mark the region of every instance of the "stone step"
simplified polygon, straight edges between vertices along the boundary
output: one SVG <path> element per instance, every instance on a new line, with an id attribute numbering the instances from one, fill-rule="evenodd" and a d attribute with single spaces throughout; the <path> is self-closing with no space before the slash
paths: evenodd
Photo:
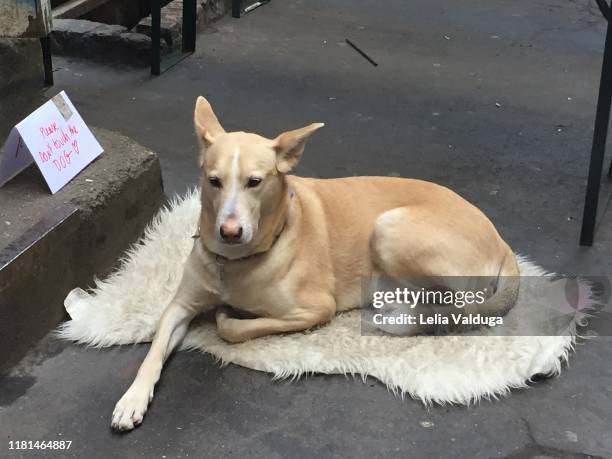
<path id="1" fill-rule="evenodd" d="M 151 40 L 149 36 L 133 32 L 121 25 L 100 23 L 81 19 L 56 19 L 53 23 L 53 30 L 51 34 L 52 48 L 53 52 L 58 54 L 89 58 L 106 62 L 119 62 L 134 65 L 149 65 L 151 57 Z M 163 40 L 161 46 L 161 54 L 168 54 L 169 48 Z"/>
<path id="2" fill-rule="evenodd" d="M 151 19 L 150 15 L 140 20 L 138 24 L 130 29 L 118 24 L 110 24 L 82 19 L 69 18 L 64 20 L 58 16 L 53 22 L 53 30 L 51 34 L 53 53 L 86 58 L 104 62 L 111 61 L 131 65 L 149 65 L 151 57 Z M 162 8 L 161 23 L 161 54 L 166 55 L 181 48 L 182 19 L 182 0 L 174 0 Z M 231 0 L 197 0 L 197 30 L 203 30 L 206 24 L 223 16 L 231 6 Z"/>

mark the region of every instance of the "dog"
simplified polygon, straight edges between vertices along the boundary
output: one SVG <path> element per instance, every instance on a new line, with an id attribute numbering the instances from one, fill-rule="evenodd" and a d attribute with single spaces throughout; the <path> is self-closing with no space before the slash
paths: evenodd
<path id="1" fill-rule="evenodd" d="M 198 97 L 194 117 L 195 130 L 201 145 L 199 164 L 201 171 L 201 211 L 198 234 L 184 268 L 183 276 L 174 298 L 164 310 L 149 351 L 133 383 L 116 405 L 112 417 L 111 428 L 120 431 L 131 430 L 142 422 L 165 361 L 185 335 L 191 320 L 202 312 L 220 305 L 229 305 L 250 314 L 252 318 L 239 318 L 227 306 L 216 309 L 217 334 L 230 343 L 237 343 L 271 334 L 302 331 L 330 321 L 336 313 L 362 306 L 362 279 L 378 274 L 404 279 L 449 278 L 456 276 L 485 276 L 502 279 L 495 292 L 478 310 L 485 315 L 505 314 L 513 305 L 519 292 L 518 267 L 515 255 L 486 216 L 477 208 L 449 189 L 426 181 L 389 177 L 357 177 L 323 180 L 287 175 L 297 166 L 308 138 L 324 124 L 318 123 L 283 133 L 272 140 L 249 132 L 225 132 L 206 98 Z M 417 327 L 408 334 L 422 333 L 425 329 Z"/>

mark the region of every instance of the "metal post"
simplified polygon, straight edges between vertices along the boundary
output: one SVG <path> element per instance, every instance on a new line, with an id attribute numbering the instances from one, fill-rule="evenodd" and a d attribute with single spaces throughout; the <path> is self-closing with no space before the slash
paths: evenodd
<path id="1" fill-rule="evenodd" d="M 235 18 L 240 18 L 241 14 L 241 10 L 240 12 L 241 6 L 241 0 L 232 0 L 232 17 Z"/>
<path id="2" fill-rule="evenodd" d="M 44 71 L 44 82 L 45 86 L 52 86 L 54 83 L 53 68 L 52 64 L 51 43 L 50 36 L 48 35 L 39 39 L 41 44 L 43 61 Z"/>
<path id="3" fill-rule="evenodd" d="M 196 33 L 197 11 L 197 0 L 183 0 L 183 14 L 182 37 L 182 51 L 186 53 L 191 53 L 195 52 L 196 44 Z"/>
<path id="4" fill-rule="evenodd" d="M 151 0 L 151 43 L 152 41 L 151 50 L 151 75 L 160 75 L 161 71 L 161 0 Z"/>
<path id="5" fill-rule="evenodd" d="M 602 67 L 592 147 L 584 209 L 582 226 L 580 238 L 580 244 L 584 246 L 591 246 L 593 242 L 599 196 L 600 187 L 606 143 L 612 97 L 612 24 L 608 22 L 606 34 Z"/>

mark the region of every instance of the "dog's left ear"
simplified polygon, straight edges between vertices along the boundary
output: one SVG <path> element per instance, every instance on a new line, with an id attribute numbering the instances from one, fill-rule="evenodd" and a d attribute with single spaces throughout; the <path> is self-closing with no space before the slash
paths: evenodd
<path id="1" fill-rule="evenodd" d="M 318 129 L 324 126 L 324 123 L 313 123 L 308 126 L 295 130 L 284 132 L 274 139 L 274 148 L 277 154 L 276 164 L 278 172 L 286 173 L 293 169 L 298 162 L 304 150 L 306 142 L 312 133 Z"/>

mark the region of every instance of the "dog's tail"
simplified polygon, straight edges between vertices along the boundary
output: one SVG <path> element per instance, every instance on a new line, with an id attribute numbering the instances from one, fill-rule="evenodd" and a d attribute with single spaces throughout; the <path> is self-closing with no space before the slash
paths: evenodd
<path id="1" fill-rule="evenodd" d="M 414 317 L 414 321 L 408 326 L 404 325 L 380 326 L 376 328 L 387 333 L 405 336 L 412 336 L 422 334 L 443 334 L 455 331 L 464 331 L 484 325 L 489 325 L 498 317 L 502 317 L 510 311 L 517 301 L 520 287 L 520 273 L 514 253 L 509 249 L 501 265 L 497 276 L 488 279 L 495 288 L 494 293 L 483 301 L 465 302 L 465 306 L 451 305 L 425 304 L 421 303 L 411 307 L 399 308 L 394 313 L 398 315 L 404 313 Z"/>
<path id="2" fill-rule="evenodd" d="M 496 288 L 492 296 L 485 300 L 482 304 L 474 303 L 467 304 L 461 313 L 468 316 L 473 315 L 479 315 L 482 317 L 502 317 L 510 311 L 517 301 L 520 287 L 520 273 L 515 254 L 509 249 L 504 258 L 497 277 Z"/>

